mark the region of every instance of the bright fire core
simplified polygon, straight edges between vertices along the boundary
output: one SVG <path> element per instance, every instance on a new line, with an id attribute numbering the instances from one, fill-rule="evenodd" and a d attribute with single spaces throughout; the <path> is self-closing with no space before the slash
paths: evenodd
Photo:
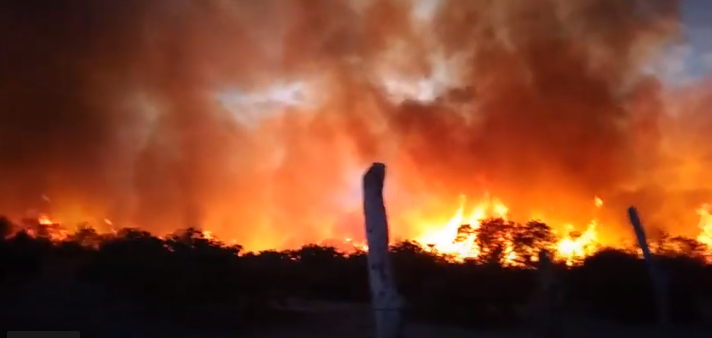
<path id="1" fill-rule="evenodd" d="M 509 208 L 499 200 L 495 198 L 488 198 L 475 204 L 468 213 L 466 209 L 466 199 L 462 195 L 460 206 L 453 217 L 442 227 L 426 227 L 430 230 L 417 237 L 416 241 L 432 251 L 450 256 L 457 260 L 476 258 L 480 255 L 480 249 L 476 244 L 476 234 L 472 233 L 468 234 L 459 240 L 455 240 L 460 234 L 461 225 L 469 225 L 476 230 L 486 219 L 508 219 Z M 574 224 L 564 224 L 560 227 L 553 225 L 554 229 L 565 229 L 565 233 L 560 234 L 558 241 L 551 249 L 556 257 L 570 265 L 598 251 L 603 246 L 598 234 L 599 222 L 595 211 L 584 231 L 574 231 Z M 712 259 L 712 206 L 705 204 L 696 211 L 700 215 L 699 230 L 696 240 L 704 247 L 707 260 Z M 511 241 L 505 251 L 505 263 L 514 264 L 516 256 L 512 249 Z M 604 203 L 602 199 L 595 197 L 593 201 L 596 210 L 600 209 Z"/>
<path id="2" fill-rule="evenodd" d="M 497 219 L 509 221 L 509 208 L 498 199 L 488 195 L 481 200 L 471 204 L 469 209 L 466 197 L 462 195 L 460 199 L 460 203 L 453 216 L 444 224 L 419 224 L 420 234 L 414 237 L 413 242 L 420 244 L 424 249 L 438 255 L 445 256 L 454 261 L 461 261 L 477 258 L 481 255 L 481 249 L 477 244 L 477 231 L 486 220 Z M 573 265 L 596 252 L 603 246 L 598 234 L 599 223 L 597 212 L 603 205 L 604 201 L 596 196 L 592 202 L 595 208 L 591 219 L 583 231 L 574 231 L 574 224 L 550 224 L 558 238 L 548 249 L 553 252 L 555 258 L 569 265 Z M 700 217 L 698 234 L 695 240 L 704 248 L 704 257 L 712 263 L 712 206 L 704 204 L 697 211 Z M 55 240 L 62 240 L 68 237 L 69 232 L 61 226 L 57 220 L 53 220 L 47 214 L 41 214 L 36 219 L 36 223 L 41 226 L 49 227 L 48 235 Z M 513 242 L 508 238 L 500 238 L 505 244 L 503 255 L 505 264 L 517 265 L 517 255 L 513 249 Z M 368 250 L 367 245 L 349 238 L 345 238 L 338 241 L 358 250 Z M 204 230 L 203 234 L 206 239 L 218 240 L 211 230 Z M 106 227 L 113 228 L 113 223 L 105 218 L 103 222 Z M 473 231 L 463 233 L 461 230 L 464 225 Z M 564 233 L 557 233 L 555 229 L 564 229 Z M 38 234 L 30 228 L 29 233 L 33 235 Z M 239 243 L 233 239 L 229 243 Z"/>
<path id="3" fill-rule="evenodd" d="M 477 258 L 480 254 L 480 250 L 475 243 L 476 234 L 472 233 L 457 241 L 454 239 L 459 235 L 461 225 L 469 225 L 476 231 L 484 221 L 490 218 L 508 220 L 509 208 L 499 200 L 494 198 L 488 198 L 484 202 L 476 203 L 470 212 L 466 213 L 466 197 L 461 195 L 461 203 L 454 216 L 441 228 L 426 232 L 417 238 L 416 242 L 423 244 L 431 250 L 454 257 L 459 260 L 471 258 Z M 567 231 L 566 235 L 555 245 L 556 256 L 570 264 L 591 254 L 600 246 L 597 234 L 597 226 L 598 222 L 594 216 L 584 233 L 573 232 L 574 226 L 568 223 L 564 227 Z M 512 244 L 505 250 L 507 262 L 513 263 L 516 256 L 511 248 Z M 604 205 L 602 200 L 597 197 L 593 200 L 597 209 Z"/>

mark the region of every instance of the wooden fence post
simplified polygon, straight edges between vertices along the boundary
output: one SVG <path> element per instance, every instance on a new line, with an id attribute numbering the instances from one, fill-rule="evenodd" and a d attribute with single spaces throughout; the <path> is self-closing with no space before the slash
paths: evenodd
<path id="1" fill-rule="evenodd" d="M 559 337 L 562 333 L 558 316 L 558 310 L 560 303 L 559 286 L 556 278 L 550 253 L 546 250 L 540 250 L 538 257 L 538 271 L 537 300 L 535 308 L 539 333 L 542 337 Z"/>
<path id="2" fill-rule="evenodd" d="M 386 211 L 383 198 L 383 189 L 385 178 L 385 165 L 381 163 L 374 163 L 363 176 L 363 202 L 368 248 L 367 255 L 372 304 L 376 325 L 376 338 L 396 338 L 401 335 L 402 325 L 402 319 L 401 315 L 402 301 L 396 289 L 388 251 L 389 247 L 388 226 Z"/>
<path id="3" fill-rule="evenodd" d="M 658 321 L 660 325 L 667 326 L 670 322 L 669 313 L 669 308 L 667 283 L 663 273 L 659 266 L 655 262 L 648 245 L 643 226 L 637 211 L 633 206 L 628 209 L 628 215 L 635 232 L 638 243 L 642 251 L 653 285 L 657 307 Z"/>

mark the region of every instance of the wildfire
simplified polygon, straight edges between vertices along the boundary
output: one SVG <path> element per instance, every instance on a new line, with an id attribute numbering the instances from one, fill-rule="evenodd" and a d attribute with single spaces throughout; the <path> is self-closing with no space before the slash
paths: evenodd
<path id="1" fill-rule="evenodd" d="M 700 227 L 700 233 L 697 238 L 698 241 L 708 246 L 708 247 L 712 247 L 712 216 L 710 213 L 712 210 L 712 205 L 704 204 L 697 211 L 700 216 L 699 229 Z"/>
<path id="2" fill-rule="evenodd" d="M 41 225 L 46 225 L 44 226 L 55 224 L 57 224 L 49 218 L 49 216 L 43 214 L 38 217 L 37 222 Z"/>
<path id="3" fill-rule="evenodd" d="M 480 249 L 476 243 L 476 230 L 480 228 L 482 222 L 488 219 L 498 218 L 507 221 L 509 208 L 499 200 L 488 195 L 485 199 L 475 204 L 470 213 L 466 215 L 465 211 L 466 205 L 466 196 L 461 196 L 460 205 L 455 214 L 445 225 L 439 229 L 427 232 L 418 237 L 416 241 L 432 251 L 452 257 L 456 260 L 462 260 L 470 258 L 477 258 L 480 254 Z M 571 224 L 564 225 L 567 233 L 554 247 L 556 257 L 566 262 L 570 265 L 576 261 L 594 253 L 598 246 L 597 237 L 597 221 L 594 217 L 583 233 L 576 232 Z M 516 257 L 511 240 L 506 239 L 507 244 L 504 251 L 505 263 L 514 264 Z M 462 225 L 469 225 L 474 231 L 463 235 L 460 231 Z M 595 208 L 600 208 L 604 202 L 597 196 L 594 200 Z"/>
<path id="4" fill-rule="evenodd" d="M 459 234 L 460 227 L 463 225 L 469 225 L 473 230 L 477 230 L 483 220 L 490 218 L 501 218 L 506 220 L 509 209 L 497 199 L 490 199 L 486 202 L 476 204 L 469 215 L 465 216 L 466 198 L 463 194 L 460 198 L 460 204 L 454 216 L 444 226 L 423 234 L 416 239 L 415 241 L 426 246 L 431 250 L 435 252 L 452 256 L 459 259 L 474 258 L 479 255 L 479 249 L 475 243 L 475 234 L 469 234 L 459 241 L 455 241 Z"/>
<path id="5" fill-rule="evenodd" d="M 66 239 L 70 234 L 65 229 L 61 227 L 60 223 L 52 219 L 46 214 L 40 214 L 36 220 L 36 224 L 30 224 L 27 228 L 27 233 L 33 236 L 36 236 L 41 234 L 49 238 L 54 241 L 60 241 Z"/>
<path id="6" fill-rule="evenodd" d="M 481 254 L 480 249 L 477 245 L 477 230 L 485 220 L 498 218 L 507 221 L 509 208 L 499 200 L 488 196 L 475 204 L 470 213 L 466 214 L 466 199 L 462 195 L 459 207 L 446 224 L 440 227 L 433 226 L 423 227 L 432 230 L 426 231 L 416 238 L 416 242 L 424 246 L 427 250 L 450 257 L 457 261 L 462 261 L 469 258 L 478 258 Z M 576 231 L 573 224 L 564 224 L 560 226 L 551 223 L 553 229 L 564 229 L 565 233 L 552 248 L 546 248 L 554 251 L 554 257 L 570 266 L 597 252 L 602 246 L 598 235 L 599 221 L 597 217 L 598 211 L 603 205 L 603 200 L 595 196 L 594 201 L 595 208 L 591 220 L 584 231 Z M 712 263 L 712 205 L 704 204 L 696 211 L 700 216 L 699 226 L 700 232 L 696 239 L 700 243 L 706 247 L 706 258 Z M 506 243 L 504 254 L 504 263 L 511 265 L 517 264 L 516 255 L 512 249 L 514 245 L 509 238 L 502 238 Z M 462 225 L 469 225 L 474 230 L 463 235 L 460 231 Z"/>
<path id="7" fill-rule="evenodd" d="M 486 220 L 497 219 L 509 225 L 509 209 L 502 201 L 487 194 L 484 198 L 469 204 L 471 208 L 468 213 L 468 202 L 465 196 L 460 196 L 459 205 L 456 209 L 454 215 L 441 225 L 436 222 L 418 227 L 423 229 L 414 241 L 430 252 L 445 256 L 455 261 L 478 258 L 482 255 L 483 249 L 478 246 L 478 232 Z M 595 208 L 584 231 L 577 231 L 573 224 L 549 224 L 555 233 L 557 229 L 563 229 L 564 233 L 559 235 L 556 242 L 547 247 L 537 248 L 551 250 L 555 258 L 569 265 L 573 265 L 596 252 L 602 247 L 598 233 L 599 224 L 598 211 L 603 205 L 603 200 L 595 196 L 593 203 Z M 26 232 L 33 236 L 44 236 L 57 241 L 65 240 L 70 235 L 59 221 L 46 214 L 39 214 L 24 221 Z M 705 204 L 696 210 L 700 217 L 699 226 L 700 232 L 696 239 L 708 248 L 707 259 L 712 262 L 712 205 Z M 504 264 L 511 265 L 521 264 L 522 260 L 517 253 L 512 235 L 498 234 L 497 240 L 504 243 L 501 254 Z M 342 243 L 345 248 L 360 251 L 368 250 L 367 244 L 346 237 Z M 219 240 L 211 230 L 201 230 L 203 238 L 210 240 Z M 108 219 L 103 219 L 103 224 L 116 234 L 116 230 L 112 221 Z M 538 255 L 528 253 L 532 260 Z M 238 243 L 233 238 L 230 243 Z"/>
<path id="8" fill-rule="evenodd" d="M 347 243 L 351 246 L 356 250 L 361 251 L 367 251 L 369 246 L 364 243 L 361 243 L 357 241 L 355 241 L 351 238 L 346 238 L 345 241 Z"/>
<path id="9" fill-rule="evenodd" d="M 586 231 L 580 234 L 574 231 L 572 225 L 567 225 L 568 235 L 558 242 L 557 249 L 557 257 L 565 260 L 567 265 L 572 265 L 576 261 L 584 258 L 596 252 L 596 251 L 599 246 L 596 229 L 598 223 L 594 218 L 589 225 Z"/>
<path id="10" fill-rule="evenodd" d="M 203 230 L 202 233 L 203 237 L 206 239 L 210 240 L 215 239 L 215 237 L 212 231 L 207 230 Z"/>
<path id="11" fill-rule="evenodd" d="M 566 237 L 560 240 L 557 246 L 557 256 L 562 259 L 565 260 L 567 265 L 571 265 L 576 261 L 584 258 L 596 252 L 599 246 L 597 231 L 598 222 L 594 213 L 594 217 L 590 222 L 586 230 L 582 233 L 575 232 L 571 224 L 566 224 L 567 233 Z M 603 206 L 603 201 L 598 196 L 594 200 L 594 204 L 597 210 Z"/>

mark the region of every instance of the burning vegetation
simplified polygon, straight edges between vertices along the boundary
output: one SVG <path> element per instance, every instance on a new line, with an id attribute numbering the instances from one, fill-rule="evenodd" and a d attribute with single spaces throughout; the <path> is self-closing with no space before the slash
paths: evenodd
<path id="1" fill-rule="evenodd" d="M 327 241 L 358 247 L 363 238 L 353 172 L 376 160 L 390 164 L 393 182 L 387 196 L 394 238 L 413 240 L 426 249 L 459 260 L 496 256 L 515 265 L 533 256 L 516 248 L 519 239 L 554 248 L 559 258 L 572 264 L 603 246 L 625 246 L 630 232 L 623 210 L 632 204 L 640 209 L 650 230 L 659 229 L 658 239 L 683 236 L 710 245 L 707 203 L 712 203 L 712 187 L 707 182 L 710 148 L 706 136 L 710 122 L 703 103 L 711 98 L 708 80 L 671 90 L 650 68 L 664 61 L 667 50 L 685 42 L 679 1 L 653 0 L 434 1 L 386 0 L 362 1 L 294 0 L 241 1 L 83 0 L 73 3 L 46 0 L 5 1 L 0 14 L 0 44 L 7 47 L 0 60 L 0 212 L 23 225 L 27 209 L 40 208 L 26 228 L 34 236 L 69 237 L 77 224 L 89 224 L 102 233 L 129 226 L 164 235 L 181 228 L 198 227 L 251 250 L 283 249 Z M 38 207 L 38 196 L 52 196 L 52 201 Z M 466 204 L 451 200 L 463 194 L 471 197 Z M 484 190 L 493 195 L 476 202 Z M 492 250 L 486 241 L 502 241 Z"/>
<path id="2" fill-rule="evenodd" d="M 584 231 L 575 231 L 573 225 L 567 224 L 557 227 L 565 231 L 559 232 L 540 219 L 533 219 L 523 223 L 511 220 L 508 215 L 510 210 L 499 200 L 489 197 L 475 204 L 467 214 L 467 199 L 461 195 L 461 202 L 454 215 L 446 224 L 421 226 L 422 233 L 406 241 L 418 246 L 423 250 L 453 262 L 463 262 L 472 261 L 507 266 L 531 267 L 536 261 L 539 251 L 546 250 L 554 253 L 555 259 L 569 266 L 580 264 L 586 258 L 604 249 L 619 249 L 637 253 L 634 242 L 603 242 L 598 234 L 599 223 L 596 213 L 603 205 L 603 199 L 594 198 L 592 217 Z M 82 245 L 98 246 L 101 239 L 141 230 L 133 228 L 115 228 L 113 222 L 105 218 L 101 227 L 94 229 L 88 222 L 71 229 L 52 219 L 47 214 L 41 214 L 35 218 L 25 218 L 20 223 L 9 228 L 8 236 L 14 236 L 19 231 L 33 237 L 44 238 L 56 243 L 79 240 Z M 659 234 L 650 245 L 656 253 L 686 255 L 712 263 L 712 221 L 707 204 L 697 210 L 699 217 L 699 233 L 696 237 L 672 236 L 668 234 Z M 321 240 L 319 244 L 331 246 L 347 254 L 368 250 L 368 246 L 363 242 L 346 237 Z M 221 241 L 212 231 L 192 229 L 203 238 L 229 245 L 239 244 L 238 240 Z M 87 236 L 95 239 L 86 241 Z"/>
<path id="3" fill-rule="evenodd" d="M 106 317 L 115 323 L 117 308 L 128 312 L 126 320 L 168 322 L 173 330 L 244 330 L 260 322 L 286 326 L 280 311 L 308 308 L 321 304 L 363 303 L 369 300 L 368 265 L 364 248 L 357 245 L 347 252 L 325 245 L 305 245 L 297 249 L 248 252 L 238 244 L 221 241 L 208 231 L 187 228 L 161 237 L 133 227 L 102 233 L 88 226 L 69 232 L 43 217 L 26 221 L 24 225 L 12 225 L 5 219 L 0 222 L 5 238 L 0 239 L 0 267 L 3 272 L 0 311 L 7 324 L 14 328 L 50 327 L 54 329 L 91 326 L 96 330 L 111 330 L 117 326 L 99 329 Z M 552 270 L 562 287 L 562 309 L 567 314 L 604 318 L 628 324 L 654 322 L 657 315 L 651 299 L 649 274 L 635 247 L 606 248 L 593 241 L 591 246 L 578 245 L 587 235 L 556 236 L 545 224 L 537 221 L 517 223 L 504 218 L 491 218 L 458 227 L 453 245 L 425 245 L 411 241 L 393 243 L 390 251 L 398 289 L 406 300 L 408 320 L 510 330 L 514 327 L 528 327 L 536 311 L 538 270 L 533 269 L 532 254 L 542 248 L 556 248 L 558 254 Z M 692 238 L 661 237 L 650 245 L 670 284 L 671 316 L 676 322 L 691 323 L 709 322 L 712 297 L 708 286 L 711 279 L 708 248 Z M 319 328 L 330 326 L 320 321 Z"/>
<path id="4" fill-rule="evenodd" d="M 488 325 L 523 321 L 516 310 L 528 302 L 537 278 L 532 267 L 541 248 L 554 253 L 553 269 L 566 287 L 566 311 L 630 322 L 654 319 L 648 279 L 624 211 L 633 204 L 641 212 L 651 246 L 668 275 L 674 317 L 692 321 L 710 317 L 712 245 L 712 146 L 709 141 L 711 86 L 709 78 L 673 88 L 652 69 L 665 68 L 668 52 L 686 42 L 679 0 L 558 0 L 438 1 L 232 0 L 0 0 L 0 192 L 2 281 L 0 315 L 8 323 L 22 312 L 22 302 L 36 302 L 41 292 L 75 291 L 79 299 L 96 290 L 97 305 L 76 323 L 99 323 L 90 316 L 112 305 L 147 318 L 162 317 L 207 327 L 252 323 L 255 315 L 288 298 L 348 301 L 368 301 L 367 267 L 357 172 L 374 161 L 389 163 L 389 182 L 385 196 L 393 241 L 391 249 L 398 286 L 414 314 L 455 322 Z M 30 324 L 43 320 L 43 304 L 26 307 Z M 54 320 L 66 326 L 64 304 Z"/>

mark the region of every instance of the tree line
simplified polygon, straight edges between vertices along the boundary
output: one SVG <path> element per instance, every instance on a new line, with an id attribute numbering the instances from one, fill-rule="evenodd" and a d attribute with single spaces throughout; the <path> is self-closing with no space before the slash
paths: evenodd
<path id="1" fill-rule="evenodd" d="M 66 319 L 53 323 L 50 315 L 40 319 L 18 312 L 19 304 L 28 303 L 33 294 L 40 294 L 52 288 L 80 290 L 75 298 L 88 297 L 86 313 L 96 313 L 95 308 L 121 309 L 154 322 L 178 323 L 189 328 L 231 329 L 244 328 L 259 322 L 278 323 L 291 317 L 290 306 L 297 300 L 364 303 L 369 301 L 366 255 L 364 251 L 342 252 L 330 246 L 307 245 L 295 250 L 247 252 L 240 246 L 205 237 L 198 229 L 188 228 L 161 238 L 140 229 L 125 228 L 106 236 L 89 227 L 81 228 L 61 241 L 53 240 L 44 232 L 12 231 L 17 227 L 6 219 L 1 219 L 0 261 L 4 323 L 23 325 L 44 321 L 50 326 L 68 325 Z M 399 290 L 406 301 L 407 319 L 493 328 L 526 324 L 532 317 L 532 300 L 536 292 L 537 274 L 532 258 L 542 248 L 550 247 L 557 240 L 548 226 L 540 221 L 520 224 L 498 219 L 484 221 L 477 229 L 461 226 L 462 240 L 474 233 L 482 255 L 459 263 L 413 242 L 406 241 L 394 244 L 391 253 Z M 627 323 L 652 323 L 655 319 L 652 291 L 645 266 L 634 249 L 603 248 L 571 267 L 559 261 L 554 268 L 563 295 L 562 306 L 568 314 L 597 317 Z M 674 320 L 680 323 L 697 324 L 709 320 L 712 302 L 712 267 L 706 264 L 703 247 L 694 240 L 676 237 L 667 237 L 652 244 L 669 282 Z M 503 265 L 504 239 L 511 241 L 521 264 L 514 266 Z M 80 307 L 72 300 L 55 311 L 67 315 L 67 308 Z M 78 313 L 77 322 L 86 320 Z"/>

